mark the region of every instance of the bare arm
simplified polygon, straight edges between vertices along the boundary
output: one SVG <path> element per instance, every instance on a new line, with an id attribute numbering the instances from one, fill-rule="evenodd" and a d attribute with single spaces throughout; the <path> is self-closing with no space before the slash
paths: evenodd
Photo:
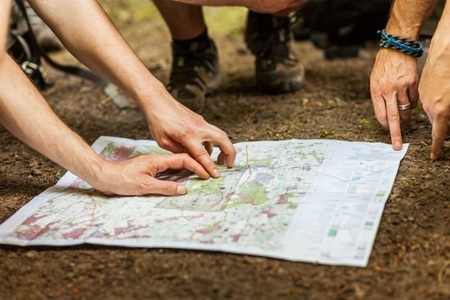
<path id="1" fill-rule="evenodd" d="M 99 156 L 76 134 L 72 131 L 56 116 L 47 103 L 17 65 L 9 56 L 5 54 L 5 58 L 0 67 L 0 124 L 29 146 L 80 177 L 105 194 L 133 195 L 154 194 L 174 195 L 186 193 L 186 188 L 174 182 L 161 181 L 154 178 L 157 174 L 169 169 L 180 169 L 185 168 L 194 172 L 202 178 L 207 178 L 208 174 L 201 165 L 185 154 L 169 155 L 149 155 L 118 163 L 107 162 Z"/>
<path id="2" fill-rule="evenodd" d="M 428 57 L 420 80 L 419 89 L 420 99 L 432 125 L 432 144 L 430 158 L 434 160 L 440 157 L 442 153 L 445 139 L 450 132 L 449 128 L 450 116 L 450 3 L 447 1 L 441 18 L 431 43 Z"/>
<path id="3" fill-rule="evenodd" d="M 392 144 L 394 149 L 399 150 L 402 148 L 401 121 L 407 124 L 411 122 L 411 114 L 409 110 L 399 112 L 397 105 L 411 103 L 412 108 L 416 108 L 418 101 L 418 88 L 417 59 L 414 57 L 389 48 L 381 48 L 377 55 L 370 79 L 370 83 L 371 95 L 376 116 L 381 125 L 386 129 L 390 130 Z M 436 0 L 425 0 L 421 1 L 409 0 L 398 0 L 394 3 L 386 29 L 387 33 L 413 40 L 416 40 L 424 23 L 434 7 Z"/>
<path id="4" fill-rule="evenodd" d="M 310 1 L 308 0 L 280 0 L 276 1 L 270 0 L 173 0 L 177 2 L 182 2 L 190 4 L 206 6 L 243 6 L 248 8 L 253 11 L 263 13 L 277 13 L 281 11 L 293 9 L 298 7 Z"/>
<path id="5" fill-rule="evenodd" d="M 11 4 L 11 0 L 2 0 L 0 3 L 0 65 L 4 59 L 5 55 L 5 52 L 3 51 L 6 47 L 7 34 L 8 26 L 10 19 Z"/>
<path id="6" fill-rule="evenodd" d="M 220 176 L 216 166 L 210 157 L 208 151 L 215 143 L 223 150 L 218 159 L 220 163 L 226 162 L 229 167 L 233 165 L 236 153 L 234 147 L 225 133 L 216 127 L 208 123 L 199 115 L 192 112 L 177 102 L 166 90 L 162 84 L 147 70 L 110 21 L 98 3 L 93 0 L 76 1 L 56 0 L 39 1 L 35 0 L 29 0 L 31 5 L 55 32 L 69 51 L 83 63 L 95 72 L 122 88 L 136 101 L 143 111 L 149 124 L 151 133 L 160 146 L 172 152 L 184 152 L 188 153 L 203 165 L 210 175 L 216 177 Z"/>

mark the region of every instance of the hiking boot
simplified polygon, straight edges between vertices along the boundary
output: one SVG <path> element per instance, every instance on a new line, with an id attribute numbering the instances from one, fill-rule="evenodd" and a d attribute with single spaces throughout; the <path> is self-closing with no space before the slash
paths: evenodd
<path id="1" fill-rule="evenodd" d="M 170 82 L 167 88 L 174 98 L 190 109 L 198 113 L 202 112 L 205 106 L 205 97 L 220 89 L 222 81 L 220 74 L 217 49 L 213 41 L 209 38 L 204 41 L 196 41 L 185 44 L 176 42 L 172 43 L 173 57 L 172 68 L 170 76 Z"/>
<path id="2" fill-rule="evenodd" d="M 256 57 L 255 63 L 256 79 L 256 84 L 257 88 L 266 93 L 273 94 L 278 94 L 292 92 L 297 90 L 303 87 L 305 83 L 305 72 L 304 67 L 295 56 L 290 49 L 290 45 L 292 38 L 291 22 L 289 17 L 275 17 L 269 14 L 261 14 L 249 11 L 247 21 L 245 35 L 245 40 L 249 48 Z"/>

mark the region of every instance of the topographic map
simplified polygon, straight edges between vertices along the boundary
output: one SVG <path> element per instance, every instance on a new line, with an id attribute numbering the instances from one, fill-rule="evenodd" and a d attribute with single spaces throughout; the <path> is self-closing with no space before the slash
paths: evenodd
<path id="1" fill-rule="evenodd" d="M 289 260 L 342 265 L 365 266 L 368 262 L 385 203 L 390 193 L 401 160 L 406 153 L 407 145 L 399 152 L 393 151 L 390 145 L 378 143 L 363 143 L 328 140 L 287 140 L 272 142 L 251 142 L 234 144 L 238 153 L 234 168 L 219 167 L 222 175 L 219 179 L 203 180 L 185 171 L 166 178 L 183 182 L 188 187 L 188 194 L 182 196 L 106 197 L 92 189 L 89 185 L 70 173 L 65 174 L 58 183 L 35 198 L 0 226 L 0 243 L 25 246 L 32 245 L 68 246 L 85 243 L 134 247 L 159 247 L 222 251 L 279 258 Z M 110 137 L 100 137 L 92 147 L 109 161 L 122 161 L 142 154 L 165 153 L 154 141 L 139 141 Z M 214 157 L 219 153 L 215 148 Z"/>

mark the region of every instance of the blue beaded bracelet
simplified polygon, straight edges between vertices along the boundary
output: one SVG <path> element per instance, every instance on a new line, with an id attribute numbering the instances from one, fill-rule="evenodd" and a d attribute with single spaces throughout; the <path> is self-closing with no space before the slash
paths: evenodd
<path id="1" fill-rule="evenodd" d="M 377 32 L 381 35 L 380 47 L 391 48 L 397 50 L 403 53 L 418 57 L 422 56 L 423 52 L 423 48 L 421 43 L 419 42 L 396 36 L 386 33 L 386 29 L 383 29 Z"/>

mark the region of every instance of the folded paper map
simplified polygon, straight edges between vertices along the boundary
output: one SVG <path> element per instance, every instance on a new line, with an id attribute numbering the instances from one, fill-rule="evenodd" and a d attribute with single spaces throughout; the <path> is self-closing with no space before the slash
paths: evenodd
<path id="1" fill-rule="evenodd" d="M 174 175 L 169 179 L 184 182 L 188 189 L 188 194 L 182 196 L 108 197 L 96 192 L 86 183 L 70 173 L 65 174 L 57 184 L 36 197 L 0 226 L 0 243 L 24 246 L 38 245 L 65 246 L 87 243 L 130 247 L 173 248 L 219 251 L 270 257 L 289 260 L 338 265 L 367 266 L 385 204 L 392 188 L 399 165 L 406 152 L 408 145 L 404 146 L 402 151 L 393 151 L 391 145 L 379 143 L 347 142 L 334 140 L 285 140 L 238 143 L 234 145 L 238 153 L 234 168 L 220 167 L 222 175 L 219 179 L 203 180 L 187 172 Z M 143 154 L 167 152 L 158 147 L 154 141 L 139 141 L 110 137 L 100 137 L 93 145 L 94 149 L 108 160 L 121 161 Z M 215 149 L 212 157 L 217 156 L 219 150 Z"/>

